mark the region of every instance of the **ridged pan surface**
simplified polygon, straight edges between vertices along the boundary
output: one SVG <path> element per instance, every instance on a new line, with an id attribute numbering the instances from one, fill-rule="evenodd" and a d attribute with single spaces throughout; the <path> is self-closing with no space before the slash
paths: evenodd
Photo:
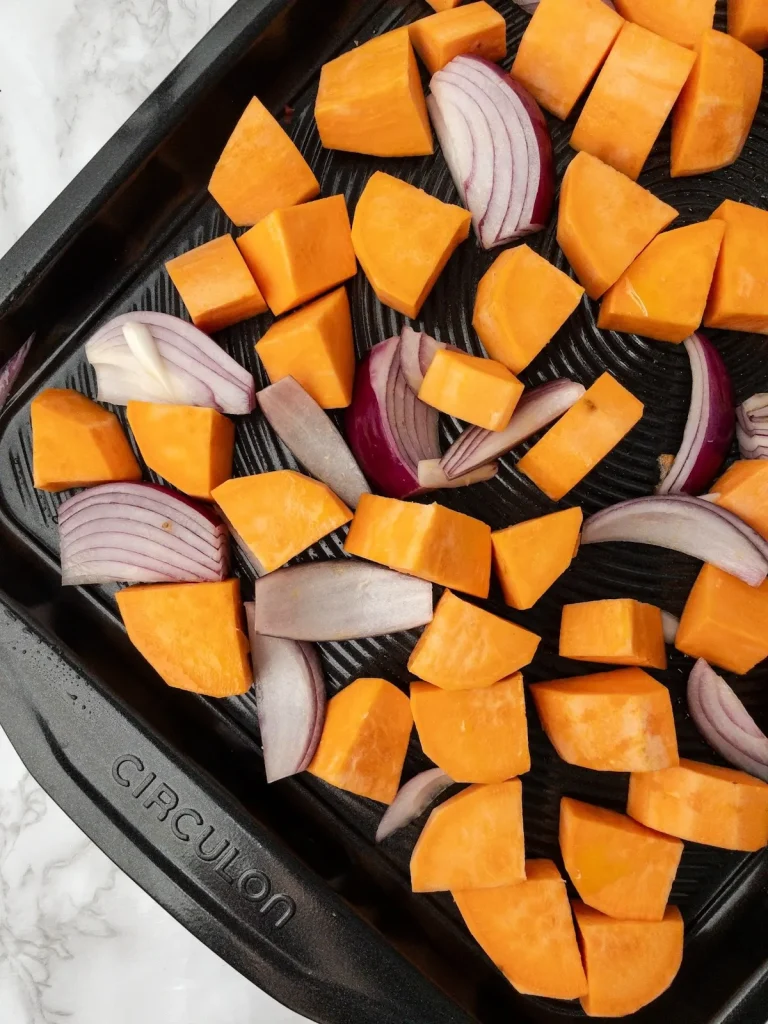
<path id="1" fill-rule="evenodd" d="M 435 495 L 443 504 L 486 521 L 494 530 L 566 506 L 580 505 L 586 515 L 625 499 L 652 493 L 658 479 L 657 457 L 680 446 L 692 382 L 685 348 L 596 329 L 597 305 L 585 299 L 566 325 L 521 376 L 527 386 L 565 375 L 588 386 L 606 369 L 645 404 L 645 415 L 630 435 L 556 507 L 514 465 L 532 441 L 502 460 L 501 473 L 492 482 Z M 557 656 L 560 609 L 564 603 L 630 595 L 679 615 L 699 567 L 692 559 L 650 547 L 612 544 L 582 548 L 572 566 L 530 612 L 518 613 L 505 606 L 496 582 L 485 607 L 540 634 L 544 638 L 534 662 L 523 672 L 527 683 L 601 669 Z M 639 181 L 680 212 L 674 227 L 703 220 L 726 198 L 768 207 L 768 99 L 765 92 L 743 155 L 735 166 L 711 175 L 673 180 L 669 173 L 669 128 L 665 129 Z M 627 776 L 576 769 L 561 761 L 545 738 L 530 699 L 527 704 L 533 770 L 523 778 L 526 856 L 558 858 L 558 800 L 565 794 L 622 809 L 626 798 Z M 459 200 L 439 149 L 429 158 L 383 160 L 323 150 L 312 116 L 315 86 L 296 100 L 288 129 L 322 182 L 322 195 L 345 194 L 351 215 L 371 172 L 382 168 L 451 203 Z M 57 558 L 56 509 L 67 496 L 34 491 L 32 480 L 28 400 L 6 424 L 0 444 L 3 478 L 13 482 L 2 495 L 5 514 L 43 551 Z M 499 251 L 482 252 L 472 235 L 453 255 L 414 323 L 436 337 L 478 354 L 482 351 L 470 322 L 477 283 Z M 209 197 L 202 201 L 176 234 L 139 264 L 133 282 L 100 320 L 135 309 L 152 309 L 187 316 L 162 266 L 165 260 L 233 228 Z M 750 867 L 745 856 L 687 843 L 671 899 L 679 904 L 694 935 L 705 927 L 711 906 L 733 875 Z M 360 676 L 384 676 L 406 690 L 410 679 L 406 664 L 417 633 L 320 646 L 331 692 Z M 732 377 L 738 401 L 768 388 L 768 346 L 761 336 L 711 331 Z M 235 475 L 298 467 L 258 412 L 238 420 Z M 361 271 L 349 287 L 358 355 L 399 330 L 404 318 L 378 301 Z M 360 845 L 371 846 L 382 808 L 303 776 L 286 785 L 310 788 Z M 671 650 L 668 671 L 653 673 L 671 690 L 681 755 L 716 762 L 718 757 L 700 738 L 685 708 L 685 683 L 692 661 Z M 95 381 L 81 349 L 89 333 L 83 329 L 72 337 L 44 385 L 69 386 L 95 396 Z M 273 320 L 264 315 L 220 333 L 217 341 L 256 376 L 258 387 L 269 383 L 252 348 Z M 409 855 L 422 821 L 365 854 L 380 859 L 382 874 L 397 879 L 407 900 Z M 729 680 L 758 722 L 768 729 L 768 669 L 762 665 L 745 677 Z M 260 756 L 254 699 L 250 694 L 215 705 L 253 744 L 254 756 Z M 421 896 L 431 927 L 462 928 L 449 895 Z M 548 228 L 525 241 L 561 269 L 571 272 L 556 242 L 556 204 Z M 558 182 L 573 154 L 568 143 L 577 112 L 565 123 L 548 117 L 556 156 Z M 528 18 L 511 0 L 495 0 L 508 23 L 509 67 Z M 426 14 L 423 3 L 393 12 L 385 5 L 370 35 Z M 344 529 L 304 553 L 300 561 L 343 557 Z M 529 1020 L 546 1020 L 581 1014 L 575 1006 L 535 1000 Z M 521 1012 L 521 1002 L 494 983 L 494 1011 L 482 1020 L 502 1019 L 504 1005 Z M 429 764 L 413 740 L 405 769 L 408 777 Z M 464 952 L 478 961 L 472 970 L 490 978 L 492 969 L 469 941 Z M 460 424 L 442 416 L 441 433 L 444 448 L 458 435 Z M 245 597 L 250 596 L 251 578 L 241 558 L 235 558 Z M 103 600 L 116 616 L 111 587 L 104 587 Z M 719 6 L 717 27 L 725 26 Z"/>

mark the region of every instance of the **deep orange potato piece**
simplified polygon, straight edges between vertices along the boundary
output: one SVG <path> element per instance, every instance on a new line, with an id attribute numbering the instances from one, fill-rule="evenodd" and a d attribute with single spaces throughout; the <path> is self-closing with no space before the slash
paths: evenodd
<path id="1" fill-rule="evenodd" d="M 471 783 L 492 783 L 501 782 L 529 771 L 531 764 L 529 748 L 522 674 L 516 673 L 490 686 L 479 689 L 449 691 L 422 681 L 413 682 L 410 687 L 411 710 L 424 754 L 456 782 Z"/>
<path id="2" fill-rule="evenodd" d="M 346 289 L 341 287 L 272 324 L 256 345 L 255 349 L 266 369 L 272 384 L 290 375 L 325 409 L 344 408 L 351 403 L 355 364 L 355 359 L 351 315 Z"/>
<path id="3" fill-rule="evenodd" d="M 488 596 L 490 580 L 491 554 L 490 526 L 474 518 L 454 511 L 438 504 L 424 505 L 368 494 L 362 494 L 345 545 L 346 552 L 432 582 L 483 598 Z"/>
<path id="4" fill-rule="evenodd" d="M 659 0 L 615 0 L 615 8 L 624 18 L 682 46 L 694 49 L 703 34 L 713 26 L 716 0 L 664 0 L 660 4 Z"/>
<path id="5" fill-rule="evenodd" d="M 634 24 L 625 23 L 608 57 L 582 110 L 571 138 L 573 148 L 591 153 L 633 179 L 637 178 L 694 64 L 695 55 L 689 50 Z"/>
<path id="6" fill-rule="evenodd" d="M 506 24 L 503 16 L 483 0 L 478 0 L 458 8 L 449 9 L 415 21 L 409 27 L 411 42 L 430 73 L 434 74 L 450 62 L 454 57 L 464 54 L 479 56 L 493 62 L 501 61 L 506 55 Z"/>
<path id="7" fill-rule="evenodd" d="M 274 211 L 236 240 L 249 268 L 273 313 L 277 315 L 295 307 L 333 288 L 356 274 L 357 266 L 352 246 L 350 225 L 344 195 L 336 195 L 299 206 Z"/>
<path id="8" fill-rule="evenodd" d="M 768 334 L 768 211 L 726 199 L 711 215 L 711 219 L 724 221 L 726 228 L 704 318 L 704 325 L 710 327 Z"/>
<path id="9" fill-rule="evenodd" d="M 518 778 L 497 784 L 470 786 L 447 800 L 432 811 L 414 849 L 410 863 L 412 890 L 418 892 L 477 890 L 517 884 L 525 880 L 524 843 L 522 813 L 522 787 Z"/>
<path id="10" fill-rule="evenodd" d="M 442 349 L 437 351 L 425 374 L 418 396 L 422 401 L 447 414 L 488 430 L 500 431 L 506 428 L 524 389 L 523 385 L 502 363 L 451 349 Z"/>
<path id="11" fill-rule="evenodd" d="M 407 26 L 378 36 L 323 65 L 315 107 L 315 117 L 322 144 L 327 148 L 384 157 L 429 155 L 433 150 L 432 135 L 422 86 Z"/>
<path id="12" fill-rule="evenodd" d="M 525 995 L 568 1000 L 587 995 L 587 985 L 564 881 L 554 863 L 549 860 L 526 860 L 526 881 L 512 886 L 452 893 L 461 914 L 471 934 L 516 990 Z"/>
<path id="13" fill-rule="evenodd" d="M 578 100 L 603 63 L 621 29 L 623 22 L 620 16 L 601 0 L 541 0 L 522 38 L 510 73 L 528 89 L 543 107 L 561 119 L 567 118 Z"/>
<path id="14" fill-rule="evenodd" d="M 728 33 L 754 50 L 762 50 L 768 47 L 768 0 L 728 0 Z"/>
<path id="15" fill-rule="evenodd" d="M 447 690 L 464 690 L 489 686 L 530 663 L 540 642 L 539 636 L 454 595 L 447 589 L 438 603 L 432 620 L 424 630 L 408 661 L 408 669 L 421 679 Z"/>
<path id="16" fill-rule="evenodd" d="M 231 220 L 238 226 L 253 225 L 277 208 L 289 206 L 311 199 L 319 193 L 321 187 L 311 169 L 288 135 L 260 101 L 253 97 L 237 124 L 214 170 L 208 186 L 210 193 Z"/>
<path id="17" fill-rule="evenodd" d="M 460 5 L 464 0 L 425 0 L 436 12 L 452 9 Z"/>
<path id="18" fill-rule="evenodd" d="M 506 603 L 514 608 L 523 610 L 531 608 L 539 599 L 569 567 L 578 549 L 583 514 L 578 506 L 507 527 L 492 534 L 493 556 L 495 570 L 500 582 Z"/>
<path id="19" fill-rule="evenodd" d="M 351 520 L 353 512 L 323 483 L 291 470 L 279 470 L 230 480 L 213 489 L 212 496 L 230 525 L 265 573 L 273 571 L 325 536 Z"/>
<path id="20" fill-rule="evenodd" d="M 732 512 L 768 540 L 768 460 L 754 459 L 756 460 L 740 460 L 732 464 L 721 478 L 715 482 L 710 489 L 713 494 L 719 494 L 716 504 Z"/>
<path id="21" fill-rule="evenodd" d="M 34 487 L 47 491 L 55 491 L 119 481 L 136 481 L 141 479 L 141 470 L 117 417 L 75 390 L 50 388 L 41 392 L 32 400 L 30 408 L 32 435 Z"/>
<path id="22" fill-rule="evenodd" d="M 677 211 L 660 200 L 627 177 L 587 153 L 578 153 L 566 170 L 561 186 L 557 232 L 557 241 L 590 298 L 597 299 L 616 282 L 639 254 L 677 215 Z"/>
<path id="23" fill-rule="evenodd" d="M 633 333 L 666 342 L 681 343 L 701 325 L 725 227 L 718 222 L 712 220 L 660 233 L 635 260 L 619 280 L 603 296 L 597 325 L 604 329 Z"/>
<path id="24" fill-rule="evenodd" d="M 397 792 L 413 723 L 408 698 L 390 682 L 376 678 L 359 678 L 329 699 L 322 735 L 315 754 L 307 770 L 312 774 L 341 789 L 387 804 L 392 802 Z"/>
<path id="25" fill-rule="evenodd" d="M 210 500 L 212 490 L 231 477 L 235 434 L 234 422 L 215 410 L 207 408 L 149 403 L 131 401 L 127 407 L 128 422 L 145 463 L 176 488 L 192 496 Z"/>
<path id="26" fill-rule="evenodd" d="M 470 213 L 458 206 L 443 202 L 411 184 L 380 171 L 375 171 L 369 179 L 358 202 L 353 219 L 352 238 L 355 253 L 374 291 L 381 302 L 412 318 L 416 317 L 439 275 L 458 244 L 467 238 L 471 221 Z"/>
<path id="27" fill-rule="evenodd" d="M 661 612 L 657 607 L 631 599 L 606 599 L 565 605 L 562 611 L 559 651 L 561 657 L 600 663 L 667 669 L 667 662 Z"/>
<path id="28" fill-rule="evenodd" d="M 637 667 L 608 672 L 535 684 L 530 687 L 543 728 L 561 758 L 568 763 L 600 771 L 623 771 L 646 772 L 678 764 L 677 740 L 670 696 L 666 687 Z"/>
<path id="29" fill-rule="evenodd" d="M 578 483 L 613 449 L 642 417 L 644 405 L 606 371 L 583 395 L 518 462 L 517 467 L 554 501 L 560 500 Z"/>
<path id="30" fill-rule="evenodd" d="M 559 842 L 564 865 L 583 902 L 609 916 L 621 919 L 659 921 L 663 919 L 669 896 L 683 850 L 682 842 L 641 825 L 625 815 L 563 796 L 560 806 Z"/>
<path id="31" fill-rule="evenodd" d="M 627 813 L 633 818 L 650 828 L 682 839 L 732 850 L 752 852 L 768 846 L 768 784 L 741 771 L 681 758 L 679 766 L 652 772 L 633 774 L 630 779 Z"/>
<path id="32" fill-rule="evenodd" d="M 682 918 L 678 907 L 668 906 L 662 921 L 621 921 L 606 916 L 576 900 L 573 909 L 579 931 L 588 984 L 588 994 L 580 1000 L 585 1013 L 590 1016 L 617 1017 L 632 1014 L 658 997 L 671 985 L 679 970 L 682 959 L 684 931 Z"/>
<path id="33" fill-rule="evenodd" d="M 701 658 L 726 669 L 743 675 L 768 656 L 768 580 L 758 587 L 753 587 L 714 566 L 706 564 L 702 568 L 690 593 L 682 615 L 675 642 L 676 648 L 694 658 Z"/>
<path id="34" fill-rule="evenodd" d="M 764 68 L 763 60 L 744 44 L 726 34 L 709 29 L 698 40 L 696 63 L 681 93 L 673 114 L 671 161 L 672 177 L 706 173 L 730 165 L 738 159 L 749 134 L 761 96 Z"/>
<path id="35" fill-rule="evenodd" d="M 480 280 L 474 305 L 473 325 L 490 357 L 500 362 L 515 374 L 520 373 L 541 351 L 579 305 L 585 289 L 524 244 L 501 253 Z"/>
<path id="36" fill-rule="evenodd" d="M 227 234 L 196 247 L 167 262 L 166 269 L 195 325 L 205 332 L 215 332 L 266 311 L 267 305 L 231 235 Z"/>
<path id="37" fill-rule="evenodd" d="M 254 681 L 249 658 L 249 642 L 242 629 L 242 607 L 238 580 L 233 579 L 221 582 L 130 586 L 117 592 L 116 599 L 129 639 L 169 686 L 215 697 L 225 697 L 246 693 Z"/>

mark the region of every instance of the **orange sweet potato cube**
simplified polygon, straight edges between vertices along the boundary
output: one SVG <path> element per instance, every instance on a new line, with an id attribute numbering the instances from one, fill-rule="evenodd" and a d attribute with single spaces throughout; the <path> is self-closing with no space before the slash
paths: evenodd
<path id="1" fill-rule="evenodd" d="M 523 392 L 523 385 L 502 363 L 449 349 L 442 349 L 436 353 L 425 375 L 419 393 L 420 400 L 443 412 L 489 430 L 499 431 L 505 429 Z"/>
<path id="2" fill-rule="evenodd" d="M 564 605 L 562 612 L 559 651 L 561 657 L 600 663 L 667 669 L 667 662 L 661 613 L 657 607 L 631 599 L 607 599 Z"/>
<path id="3" fill-rule="evenodd" d="M 768 10 L 766 6 L 766 0 L 728 0 L 728 33 L 752 49 L 759 51 L 768 47 Z"/>
<path id="4" fill-rule="evenodd" d="M 575 507 L 519 523 L 493 533 L 492 538 L 494 565 L 507 605 L 522 610 L 531 608 L 570 565 L 577 552 L 583 516 L 581 508 Z"/>
<path id="5" fill-rule="evenodd" d="M 725 224 L 725 230 L 704 319 L 704 326 L 764 334 L 768 334 L 768 211 L 726 199 L 713 213 L 710 219 L 722 220 Z"/>
<path id="6" fill-rule="evenodd" d="M 617 10 L 624 18 L 682 46 L 694 49 L 705 31 L 712 28 L 715 11 L 715 0 L 664 0 L 663 4 L 655 0 L 616 0 L 615 5 Z"/>
<path id="7" fill-rule="evenodd" d="M 501 61 L 506 55 L 506 24 L 503 16 L 483 0 L 471 3 L 417 20 L 410 25 L 410 37 L 414 47 L 431 74 L 436 73 L 458 55 L 469 54 L 482 57 L 493 62 Z"/>
<path id="8" fill-rule="evenodd" d="M 733 513 L 758 532 L 762 536 L 768 540 L 768 460 L 753 459 L 751 460 L 740 460 L 732 464 L 725 473 L 710 487 L 711 493 L 719 495 L 715 503 Z"/>

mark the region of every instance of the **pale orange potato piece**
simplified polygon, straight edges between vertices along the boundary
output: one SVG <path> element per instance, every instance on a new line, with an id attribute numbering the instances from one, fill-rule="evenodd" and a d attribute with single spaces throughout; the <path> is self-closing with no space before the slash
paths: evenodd
<path id="1" fill-rule="evenodd" d="M 624 599 L 608 599 L 564 605 L 562 612 L 559 646 L 560 657 L 602 663 L 666 669 L 667 663 L 661 612 L 657 607 L 628 598 Z"/>
<path id="2" fill-rule="evenodd" d="M 704 326 L 757 333 L 768 334 L 768 211 L 726 199 L 713 213 L 711 219 L 725 222 L 725 230 L 704 319 Z"/>
<path id="3" fill-rule="evenodd" d="M 425 374 L 418 396 L 422 401 L 447 414 L 488 430 L 505 430 L 525 387 L 502 363 L 451 349 L 441 349 L 436 352 Z"/>
<path id="4" fill-rule="evenodd" d="M 735 461 L 726 471 L 710 488 L 711 492 L 718 495 L 716 504 L 732 512 L 768 540 L 768 460 L 755 459 Z"/>
<path id="5" fill-rule="evenodd" d="M 616 10 L 627 20 L 641 26 L 682 46 L 694 49 L 704 33 L 713 27 L 716 0 L 664 0 L 660 3 L 656 0 L 615 0 Z"/>
<path id="6" fill-rule="evenodd" d="M 478 0 L 458 8 L 449 9 L 416 21 L 409 26 L 411 43 L 431 74 L 436 73 L 455 57 L 464 54 L 482 57 L 493 62 L 501 61 L 506 55 L 506 24 L 503 16 L 483 0 Z"/>
<path id="7" fill-rule="evenodd" d="M 768 0 L 728 0 L 728 33 L 754 50 L 762 50 L 768 47 Z"/>
<path id="8" fill-rule="evenodd" d="M 521 610 L 531 608 L 539 599 L 569 567 L 578 550 L 583 514 L 578 506 L 513 525 L 492 534 L 494 566 L 507 604 Z"/>

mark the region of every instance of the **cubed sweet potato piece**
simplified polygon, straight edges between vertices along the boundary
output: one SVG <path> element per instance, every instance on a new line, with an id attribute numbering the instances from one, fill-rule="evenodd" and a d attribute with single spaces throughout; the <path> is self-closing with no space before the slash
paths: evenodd
<path id="1" fill-rule="evenodd" d="M 703 33 L 712 28 L 714 17 L 716 0 L 664 0 L 660 4 L 659 0 L 615 0 L 615 8 L 624 18 L 682 46 L 694 49 L 699 41 Z"/>
<path id="2" fill-rule="evenodd" d="M 453 9 L 449 9 L 415 21 L 409 27 L 411 43 L 431 74 L 436 73 L 458 55 L 471 54 L 494 62 L 501 61 L 506 55 L 506 24 L 503 16 L 483 0 L 478 0 Z"/>
<path id="3" fill-rule="evenodd" d="M 523 610 L 531 608 L 538 600 L 569 567 L 577 551 L 583 516 L 581 508 L 575 507 L 519 523 L 492 533 L 494 567 L 500 582 L 506 603 L 514 608 Z"/>
<path id="4" fill-rule="evenodd" d="M 451 349 L 441 349 L 436 352 L 427 370 L 419 391 L 419 399 L 447 414 L 489 430 L 499 431 L 505 429 L 523 392 L 523 385 L 502 363 Z"/>
<path id="5" fill-rule="evenodd" d="M 755 459 L 753 460 L 740 460 L 732 464 L 724 474 L 710 487 L 711 493 L 719 495 L 715 503 L 736 515 L 768 540 L 768 460 Z"/>
<path id="6" fill-rule="evenodd" d="M 768 211 L 726 199 L 711 215 L 711 219 L 722 220 L 725 224 L 725 230 L 704 319 L 705 326 L 716 328 L 768 334 Z"/>
<path id="7" fill-rule="evenodd" d="M 768 5 L 765 0 L 728 0 L 727 18 L 728 33 L 754 50 L 762 50 L 768 47 Z"/>
<path id="8" fill-rule="evenodd" d="M 562 612 L 559 651 L 561 657 L 602 663 L 666 669 L 667 663 L 661 612 L 657 607 L 630 598 L 601 600 L 564 605 Z"/>

